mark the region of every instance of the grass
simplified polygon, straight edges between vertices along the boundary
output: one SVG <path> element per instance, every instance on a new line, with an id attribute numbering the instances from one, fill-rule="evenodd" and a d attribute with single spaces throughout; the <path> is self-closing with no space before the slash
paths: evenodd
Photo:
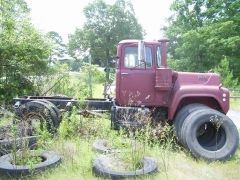
<path id="1" fill-rule="evenodd" d="M 94 89 L 93 92 L 93 98 L 103 98 L 103 84 L 96 84 Z"/>
<path id="2" fill-rule="evenodd" d="M 46 144 L 45 149 L 57 152 L 62 156 L 62 162 L 60 166 L 40 173 L 40 174 L 22 178 L 23 179 L 40 180 L 44 179 L 55 180 L 62 179 L 67 180 L 82 179 L 91 180 L 99 179 L 92 174 L 92 164 L 94 159 L 100 154 L 92 151 L 92 145 L 95 140 L 106 138 L 111 142 L 112 146 L 119 147 L 117 142 L 121 143 L 121 139 L 126 138 L 134 139 L 135 137 L 133 133 L 126 133 L 123 131 L 115 131 L 110 129 L 110 121 L 106 119 L 91 117 L 85 118 L 79 115 L 73 113 L 69 116 L 64 116 L 58 132 L 54 138 L 45 138 Z M 158 172 L 155 174 L 146 176 L 140 179 L 152 180 L 165 179 L 214 179 L 219 180 L 224 179 L 239 179 L 240 175 L 238 170 L 240 165 L 240 146 L 237 152 L 228 162 L 210 162 L 192 157 L 189 153 L 170 140 L 169 142 L 161 143 L 157 140 L 152 143 L 145 143 L 143 149 L 142 147 L 140 156 L 148 156 L 154 158 L 158 165 Z M 145 142 L 145 136 L 140 134 L 137 139 L 143 143 Z"/>
<path id="3" fill-rule="evenodd" d="M 240 164 L 240 158 L 239 149 L 237 154 L 229 161 L 224 163 L 217 162 L 209 163 L 205 161 L 192 158 L 191 156 L 183 152 L 175 152 L 161 148 L 161 147 L 156 146 L 154 147 L 147 147 L 147 151 L 146 154 L 154 158 L 158 165 L 159 169 L 158 173 L 144 177 L 143 179 L 149 180 L 156 179 L 156 180 L 161 179 L 217 179 L 215 180 L 224 179 L 239 179 L 240 177 L 238 169 Z M 93 141 L 84 140 L 80 138 L 76 138 L 74 141 L 68 140 L 64 142 L 64 146 L 59 142 L 53 145 L 58 148 L 53 148 L 63 156 L 62 164 L 59 167 L 45 172 L 37 176 L 32 177 L 28 179 L 49 179 L 53 180 L 62 179 L 68 180 L 77 179 L 99 179 L 94 176 L 91 169 L 93 160 L 97 157 L 97 154 L 91 151 L 91 145 Z"/>
<path id="4" fill-rule="evenodd" d="M 230 101 L 230 108 L 231 110 L 235 110 L 240 111 L 240 99 L 236 98 L 231 98 Z"/>
<path id="5" fill-rule="evenodd" d="M 2 109 L 1 109 L 0 110 L 0 125 L 2 126 L 6 125 L 11 124 L 14 117 L 14 114 L 9 111 L 6 109 L 2 107 Z M 0 105 L 0 109 L 1 107 Z"/>
<path id="6" fill-rule="evenodd" d="M 53 75 L 49 76 L 36 78 L 33 82 L 35 86 L 37 93 L 41 96 L 51 96 L 55 95 L 60 94 L 75 98 L 80 99 L 84 97 L 90 97 L 90 85 L 89 78 L 87 73 L 78 73 L 74 72 L 70 73 L 66 72 L 67 73 L 61 73 L 57 75 Z M 95 74 L 92 78 L 92 93 L 93 97 L 103 97 L 103 93 L 102 84 L 104 84 L 104 79 L 101 78 L 104 73 L 97 70 L 95 70 Z"/>

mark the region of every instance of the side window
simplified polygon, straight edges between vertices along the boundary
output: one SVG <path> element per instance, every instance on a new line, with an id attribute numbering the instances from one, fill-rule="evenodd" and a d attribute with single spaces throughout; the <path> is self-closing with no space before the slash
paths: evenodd
<path id="1" fill-rule="evenodd" d="M 137 60 L 138 56 L 138 48 L 136 47 L 126 47 L 125 49 L 124 64 L 125 67 L 130 67 L 128 68 L 134 67 L 138 64 Z"/>
<path id="2" fill-rule="evenodd" d="M 138 48 L 136 47 L 126 47 L 125 49 L 124 62 L 124 66 L 130 68 L 134 67 L 139 68 L 145 68 L 144 63 L 141 62 L 143 61 L 139 61 L 138 58 Z M 146 67 L 148 68 L 152 67 L 152 54 L 151 49 L 150 47 L 146 47 Z"/>
<path id="3" fill-rule="evenodd" d="M 161 47 L 158 46 L 156 50 L 156 53 L 157 65 L 159 68 L 161 65 Z"/>
<path id="4" fill-rule="evenodd" d="M 148 68 L 152 67 L 152 55 L 151 48 L 147 47 L 146 48 L 146 67 Z"/>

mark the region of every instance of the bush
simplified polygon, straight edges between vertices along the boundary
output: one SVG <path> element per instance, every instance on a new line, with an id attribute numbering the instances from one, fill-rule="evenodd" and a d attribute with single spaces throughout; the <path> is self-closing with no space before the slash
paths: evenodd
<path id="1" fill-rule="evenodd" d="M 13 97 L 17 97 L 19 95 L 33 95 L 34 89 L 34 84 L 28 79 L 22 75 L 16 75 L 12 77 L 8 77 L 4 80 L 0 80 L 2 82 L 0 85 L 0 100 L 6 101 L 5 102 L 5 103 L 9 103 L 12 99 Z"/>

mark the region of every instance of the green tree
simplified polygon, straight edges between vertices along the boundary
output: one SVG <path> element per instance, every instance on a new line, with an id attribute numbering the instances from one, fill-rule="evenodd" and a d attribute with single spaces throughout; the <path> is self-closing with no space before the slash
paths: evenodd
<path id="1" fill-rule="evenodd" d="M 67 51 L 66 46 L 63 42 L 62 38 L 58 33 L 54 31 L 51 31 L 47 33 L 47 36 L 50 40 L 52 44 L 52 49 L 50 53 L 49 60 L 50 64 L 51 63 L 54 61 L 60 59 L 58 58 L 62 58 L 66 55 Z"/>
<path id="2" fill-rule="evenodd" d="M 192 30 L 196 30 L 198 27 L 202 27 L 203 25 L 204 18 L 202 17 L 201 8 L 203 4 L 203 2 L 198 0 L 175 0 L 172 4 L 170 8 L 170 9 L 173 13 L 167 20 L 169 26 L 162 27 L 161 29 L 166 36 L 170 38 L 170 43 L 168 44 L 168 48 L 169 52 L 173 57 L 175 59 L 180 59 L 181 55 L 177 52 L 176 51 L 177 48 L 182 48 L 180 47 L 184 44 L 183 41 L 183 35 L 187 32 Z"/>
<path id="3" fill-rule="evenodd" d="M 69 55 L 75 58 L 82 55 L 88 51 L 90 54 L 94 64 L 97 60 L 101 65 L 106 67 L 106 79 L 109 80 L 109 70 L 111 66 L 111 61 L 116 54 L 116 45 L 120 40 L 132 38 L 141 39 L 143 38 L 145 32 L 143 31 L 142 27 L 138 22 L 132 5 L 130 1 L 121 0 L 117 0 L 113 5 L 108 5 L 102 0 L 97 0 L 87 5 L 84 9 L 84 14 L 86 18 L 86 21 L 82 29 L 76 29 L 74 34 L 69 35 L 69 40 L 68 49 Z"/>
<path id="4" fill-rule="evenodd" d="M 64 64 L 64 63 L 68 65 L 71 69 L 71 71 L 79 72 L 79 70 L 82 64 L 83 60 L 81 59 L 76 59 L 78 60 L 74 59 L 63 59 L 59 60 L 59 63 Z"/>
<path id="5" fill-rule="evenodd" d="M 1 71 L 0 72 L 1 81 L 0 90 L 0 99 L 10 99 L 14 96 L 26 94 L 32 94 L 33 84 L 26 77 L 30 75 L 39 75 L 44 74 L 48 67 L 47 62 L 47 58 L 49 54 L 50 50 L 50 43 L 47 42 L 45 37 L 35 29 L 32 25 L 30 21 L 30 11 L 26 4 L 24 0 L 1 0 L 0 3 L 0 64 Z"/>
<path id="6" fill-rule="evenodd" d="M 231 88 L 233 88 L 237 87 L 238 83 L 238 78 L 234 79 L 233 78 L 233 72 L 229 70 L 229 62 L 226 57 L 225 58 L 221 60 L 220 64 L 215 69 L 214 67 L 214 72 L 216 72 L 220 74 L 221 76 L 223 86 Z"/>
<path id="7" fill-rule="evenodd" d="M 173 58 L 176 62 L 171 64 L 180 69 L 176 70 L 187 71 L 192 71 L 205 72 L 216 67 L 220 64 L 223 57 L 226 57 L 229 62 L 229 69 L 233 74 L 232 78 L 235 79 L 239 76 L 240 70 L 240 63 L 238 60 L 240 53 L 239 49 L 240 45 L 240 34 L 239 36 L 240 28 L 240 15 L 239 10 L 240 4 L 240 0 L 181 0 L 179 1 L 175 0 L 171 6 L 171 10 L 173 11 L 173 15 L 168 18 L 169 26 L 161 28 L 164 32 L 171 40 L 169 44 L 169 53 Z"/>

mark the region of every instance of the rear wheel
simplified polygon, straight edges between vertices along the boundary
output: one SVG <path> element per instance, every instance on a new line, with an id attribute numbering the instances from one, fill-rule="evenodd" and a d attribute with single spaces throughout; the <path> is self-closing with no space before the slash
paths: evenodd
<path id="1" fill-rule="evenodd" d="M 54 132 L 57 125 L 58 125 L 58 121 L 59 121 L 57 116 L 53 109 L 47 104 L 43 102 L 37 101 L 32 101 L 22 105 L 20 108 L 22 118 L 22 122 L 25 123 L 29 124 L 30 126 L 34 128 L 35 127 L 37 122 L 41 123 L 40 124 L 40 127 L 43 128 L 44 126 L 44 122 L 46 122 L 48 132 Z"/>
<path id="2" fill-rule="evenodd" d="M 46 104 L 51 108 L 52 108 L 54 112 L 55 112 L 58 119 L 56 123 L 57 123 L 56 126 L 59 126 L 61 119 L 62 118 L 61 113 L 57 107 L 51 102 L 47 100 L 43 99 L 38 99 L 40 100 L 36 100 L 39 101 L 44 102 Z"/>
<path id="3" fill-rule="evenodd" d="M 216 160 L 223 161 L 227 160 L 233 156 L 236 151 L 238 147 L 239 141 L 239 136 L 238 131 L 235 125 L 230 118 L 223 114 L 215 110 L 211 109 L 206 109 L 204 110 L 198 110 L 192 113 L 188 116 L 183 124 L 182 128 L 181 135 L 184 141 L 185 146 L 191 151 L 194 156 L 199 158 L 201 157 L 210 161 L 214 161 Z"/>

